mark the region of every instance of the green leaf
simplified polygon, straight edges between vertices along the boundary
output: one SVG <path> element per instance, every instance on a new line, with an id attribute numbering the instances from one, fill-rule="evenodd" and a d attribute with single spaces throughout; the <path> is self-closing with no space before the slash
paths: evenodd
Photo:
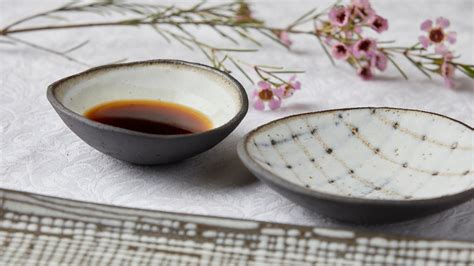
<path id="1" fill-rule="evenodd" d="M 68 22 L 69 20 L 69 19 L 56 15 L 46 14 L 48 15 L 45 15 L 43 16 L 51 19 L 60 20 Z"/>
<path id="2" fill-rule="evenodd" d="M 458 64 L 460 65 L 457 65 L 462 71 L 464 73 L 468 76 L 472 78 L 474 78 L 474 66 L 470 65 L 464 65 Z"/>
<path id="3" fill-rule="evenodd" d="M 120 23 L 120 24 L 125 25 L 138 25 L 143 21 L 140 19 L 131 19 L 129 20 L 125 20 L 121 22 Z"/>

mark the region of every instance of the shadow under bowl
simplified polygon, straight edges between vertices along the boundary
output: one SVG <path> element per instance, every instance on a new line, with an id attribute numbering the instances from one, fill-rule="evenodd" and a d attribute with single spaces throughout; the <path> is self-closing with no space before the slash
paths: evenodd
<path id="1" fill-rule="evenodd" d="M 391 108 L 367 108 L 340 109 L 295 115 L 271 122 L 252 131 L 238 144 L 238 154 L 245 166 L 261 180 L 280 193 L 299 204 L 338 220 L 359 223 L 381 223 L 399 221 L 419 217 L 440 211 L 474 198 L 474 139 L 473 128 L 461 122 L 438 114 L 415 110 Z"/>
<path id="2" fill-rule="evenodd" d="M 242 120 L 248 111 L 248 99 L 245 91 L 241 84 L 228 74 L 211 67 L 200 64 L 176 60 L 153 60 L 147 61 L 100 66 L 60 80 L 50 85 L 47 91 L 47 98 L 64 123 L 79 137 L 88 144 L 101 152 L 121 160 L 136 164 L 151 165 L 170 163 L 185 159 L 210 149 L 221 141 L 233 131 Z M 157 100 L 179 104 L 195 109 L 206 115 L 212 122 L 213 128 L 207 131 L 199 133 L 176 135 L 162 135 L 145 133 L 96 122 L 85 117 L 84 113 L 91 108 L 103 103 L 118 100 L 135 100 Z"/>

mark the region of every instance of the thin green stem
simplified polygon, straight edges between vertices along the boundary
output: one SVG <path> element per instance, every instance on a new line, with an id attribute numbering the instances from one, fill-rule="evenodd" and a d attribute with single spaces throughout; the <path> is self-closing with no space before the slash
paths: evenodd
<path id="1" fill-rule="evenodd" d="M 91 66 L 86 63 L 81 61 L 70 56 L 65 53 L 56 51 L 49 48 L 32 43 L 21 39 L 9 36 L 5 36 L 5 38 L 12 40 L 11 41 L 20 43 L 30 47 L 41 51 L 50 53 L 64 58 L 68 60 L 69 61 L 85 66 L 89 67 Z"/>
<path id="2" fill-rule="evenodd" d="M 400 67 L 392 58 L 389 54 L 387 57 L 388 59 L 395 67 L 405 79 L 406 80 L 408 80 L 408 76 L 405 73 Z"/>

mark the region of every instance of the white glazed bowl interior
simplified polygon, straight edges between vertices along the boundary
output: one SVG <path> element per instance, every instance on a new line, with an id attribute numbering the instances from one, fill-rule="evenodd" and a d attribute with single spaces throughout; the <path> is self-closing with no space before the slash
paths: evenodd
<path id="1" fill-rule="evenodd" d="M 101 103 L 117 100 L 140 99 L 157 100 L 175 103 L 187 106 L 204 113 L 212 121 L 214 128 L 221 126 L 237 115 L 243 104 L 236 84 L 219 72 L 197 65 L 168 62 L 155 62 L 151 61 L 139 64 L 123 65 L 99 69 L 72 78 L 60 84 L 55 91 L 55 95 L 60 103 L 73 112 L 82 115 L 89 109 Z"/>
<path id="2" fill-rule="evenodd" d="M 474 136 L 472 128 L 448 118 L 438 115 L 419 111 L 387 108 L 362 108 L 358 109 L 335 110 L 289 117 L 263 126 L 249 135 L 245 144 L 248 156 L 262 168 L 274 176 L 310 190 L 335 195 L 371 199 L 398 200 L 410 200 L 435 198 L 458 193 L 474 188 Z"/>

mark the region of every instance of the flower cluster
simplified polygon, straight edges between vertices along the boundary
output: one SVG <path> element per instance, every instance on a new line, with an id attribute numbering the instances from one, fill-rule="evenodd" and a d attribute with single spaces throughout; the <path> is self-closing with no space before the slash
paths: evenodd
<path id="1" fill-rule="evenodd" d="M 370 29 L 378 33 L 388 30 L 389 25 L 388 20 L 377 14 L 370 4 L 369 0 L 352 0 L 348 5 L 336 5 L 331 8 L 326 19 L 315 19 L 316 27 L 314 34 L 325 41 L 321 43 L 330 47 L 331 51 L 326 51 L 333 59 L 345 61 L 355 68 L 359 76 L 365 80 L 373 79 L 373 70 L 385 71 L 389 62 L 393 64 L 400 73 L 407 79 L 407 76 L 394 60 L 394 54 L 399 54 L 404 57 L 425 75 L 431 79 L 430 73 L 441 75 L 446 86 L 450 88 L 454 86 L 453 78 L 456 68 L 471 78 L 474 74 L 473 66 L 459 63 L 453 61 L 454 57 L 449 45 L 455 43 L 457 38 L 456 32 L 446 30 L 450 24 L 449 20 L 443 17 L 439 17 L 435 21 L 427 20 L 421 24 L 420 29 L 426 33 L 418 38 L 419 43 L 408 47 L 396 47 L 384 46 L 382 42 L 364 36 L 364 29 Z M 434 47 L 434 51 L 430 51 L 430 47 Z"/>
<path id="2" fill-rule="evenodd" d="M 365 33 L 382 33 L 388 30 L 389 26 L 388 20 L 377 13 L 368 0 L 349 0 L 347 4 L 341 5 L 340 0 L 328 9 L 320 9 L 314 8 L 306 12 L 284 27 L 273 27 L 255 17 L 250 5 L 246 0 L 227 0 L 222 3 L 210 4 L 199 2 L 187 8 L 177 6 L 148 3 L 123 3 L 119 1 L 76 1 L 50 10 L 20 18 L 0 28 L 0 45 L 21 44 L 65 59 L 88 67 L 88 64 L 74 58 L 70 53 L 86 45 L 86 41 L 64 51 L 57 51 L 45 46 L 18 38 L 14 35 L 37 32 L 97 27 L 124 26 L 138 28 L 138 26 L 151 27 L 166 41 L 179 43 L 188 49 L 198 48 L 207 59 L 212 66 L 226 72 L 239 71 L 253 84 L 256 75 L 261 81 L 254 93 L 254 106 L 259 110 L 279 108 L 283 100 L 293 95 L 295 91 L 301 89 L 301 85 L 294 76 L 289 80 L 283 79 L 282 75 L 301 73 L 305 71 L 289 70 L 285 67 L 241 61 L 236 54 L 262 51 L 264 47 L 257 38 L 267 38 L 289 48 L 294 44 L 292 37 L 297 34 L 315 37 L 331 60 L 341 60 L 351 65 L 362 79 L 367 80 L 372 79 L 374 70 L 385 71 L 389 62 L 407 80 L 408 76 L 395 60 L 403 57 L 429 79 L 434 74 L 442 77 L 447 88 L 455 86 L 453 79 L 455 71 L 474 79 L 474 65 L 456 61 L 453 49 L 449 46 L 456 42 L 456 32 L 447 30 L 450 23 L 448 19 L 440 17 L 433 21 L 428 19 L 422 23 L 420 29 L 425 32 L 418 38 L 418 42 L 410 46 L 389 46 L 393 41 L 381 41 Z M 193 30 L 197 26 L 206 27 L 237 46 L 229 47 L 216 47 L 210 42 L 198 39 Z M 78 23 L 66 16 L 77 12 L 95 14 L 114 14 L 123 18 L 108 22 L 92 20 Z M 55 17 L 62 17 L 71 22 L 63 23 L 50 23 L 46 26 L 36 25 L 32 22 L 38 19 L 50 20 Z M 241 39 L 263 47 L 255 49 L 239 48 Z M 23 25 L 30 21 L 31 25 Z"/>
<path id="3" fill-rule="evenodd" d="M 440 17 L 436 19 L 435 25 L 433 25 L 433 21 L 428 19 L 423 22 L 420 26 L 420 30 L 427 32 L 426 37 L 425 35 L 419 36 L 419 41 L 421 45 L 424 49 L 428 49 L 432 44 L 435 48 L 435 53 L 442 56 L 442 60 L 432 60 L 438 66 L 438 70 L 441 76 L 443 77 L 446 87 L 453 88 L 454 84 L 453 80 L 455 67 L 452 62 L 453 58 L 454 58 L 452 53 L 449 49 L 446 43 L 453 44 L 456 42 L 457 37 L 457 33 L 453 31 L 446 32 L 446 28 L 448 28 L 451 22 L 446 18 Z"/>
<path id="4" fill-rule="evenodd" d="M 321 22 L 321 26 L 316 29 L 316 34 L 325 38 L 325 43 L 331 46 L 331 53 L 333 57 L 338 60 L 344 60 L 357 69 L 357 73 L 365 80 L 372 79 L 372 72 L 373 68 L 383 71 L 386 69 L 388 60 L 386 54 L 377 47 L 377 42 L 375 39 L 363 37 L 363 29 L 371 29 L 378 33 L 382 33 L 388 29 L 388 20 L 377 14 L 370 4 L 368 0 L 352 0 L 351 4 L 344 6 L 334 6 L 330 11 L 328 15 L 329 20 Z"/>
<path id="5" fill-rule="evenodd" d="M 258 87 L 254 90 L 253 95 L 253 99 L 254 101 L 253 106 L 258 110 L 262 111 L 268 108 L 272 110 L 278 109 L 281 105 L 282 101 L 292 96 L 294 92 L 301 89 L 301 83 L 296 80 L 296 76 L 294 75 L 287 81 L 279 84 L 270 82 L 267 80 L 263 80 L 257 83 Z"/>

